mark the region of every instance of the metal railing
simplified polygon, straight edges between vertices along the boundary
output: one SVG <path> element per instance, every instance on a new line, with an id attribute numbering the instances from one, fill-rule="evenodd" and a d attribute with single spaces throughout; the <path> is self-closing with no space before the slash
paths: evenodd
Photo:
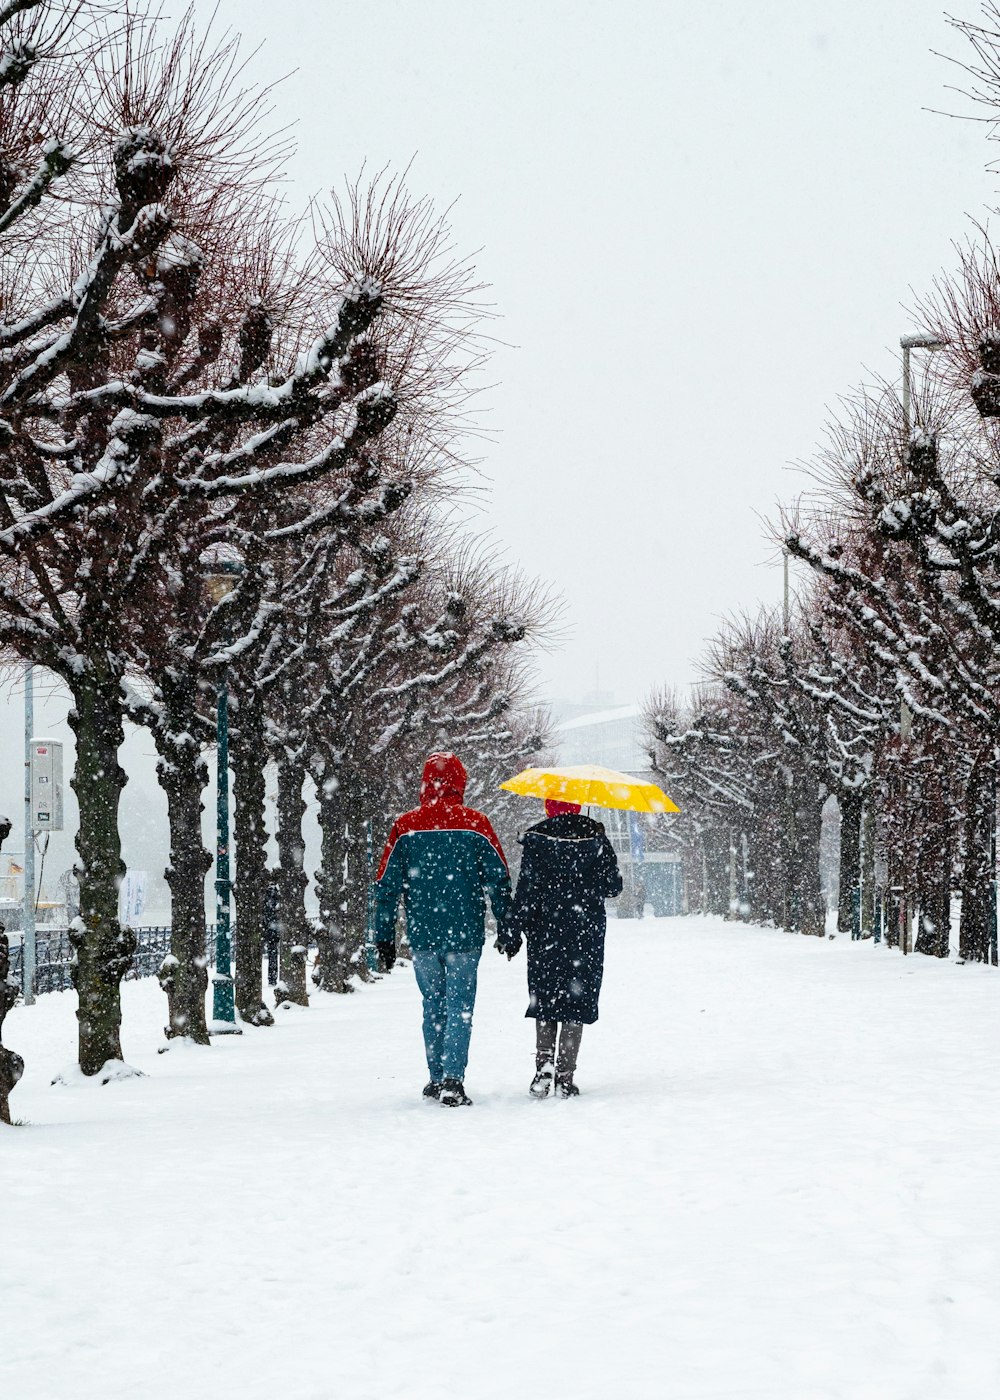
<path id="1" fill-rule="evenodd" d="M 42 928 L 36 931 L 36 994 L 68 990 L 72 987 L 71 970 L 73 952 L 66 928 Z M 134 929 L 137 943 L 125 980 L 155 976 L 165 956 L 170 950 L 171 926 L 149 926 Z M 10 979 L 24 991 L 23 944 L 17 943 L 10 948 Z M 214 962 L 214 947 L 215 927 L 211 924 L 206 931 L 206 953 L 210 962 Z"/>

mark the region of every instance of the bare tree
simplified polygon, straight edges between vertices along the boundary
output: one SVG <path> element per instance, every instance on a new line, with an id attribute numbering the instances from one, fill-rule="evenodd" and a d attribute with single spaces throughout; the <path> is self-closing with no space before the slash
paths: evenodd
<path id="1" fill-rule="evenodd" d="M 0 632 L 5 643 L 60 675 L 73 693 L 81 921 L 73 933 L 80 1007 L 80 1061 L 87 1074 L 121 1054 L 118 984 L 131 956 L 132 936 L 117 923 L 117 882 L 122 871 L 116 811 L 125 776 L 118 759 L 126 713 L 153 728 L 171 809 L 178 901 L 174 1026 L 202 1038 L 202 975 L 188 975 L 203 933 L 195 892 L 205 871 L 200 842 L 178 839 L 195 821 L 204 777 L 198 756 L 200 678 L 223 667 L 241 641 L 224 627 L 229 618 L 255 635 L 265 598 L 258 587 L 268 548 L 326 529 L 346 534 L 404 499 L 412 483 L 384 471 L 369 451 L 400 411 L 380 330 L 383 317 L 412 332 L 398 372 L 415 363 L 431 376 L 412 319 L 426 310 L 427 264 L 440 255 L 441 232 L 408 220 L 406 196 L 396 188 L 389 221 L 364 224 L 368 242 L 343 250 L 324 233 L 313 249 L 292 257 L 301 224 L 286 229 L 265 192 L 281 151 L 260 132 L 264 95 L 244 86 L 233 41 L 212 48 L 196 35 L 189 15 L 166 46 L 133 16 L 97 50 L 82 82 L 91 107 L 91 131 L 112 141 L 110 161 L 93 161 L 81 188 L 93 196 L 71 228 L 49 229 L 38 260 L 56 289 L 44 305 L 0 326 L 0 399 L 7 417 L 6 529 L 0 530 Z M 208 609 L 199 599 L 199 561 L 207 549 L 229 544 L 255 563 L 231 598 Z M 461 283 L 451 263 L 444 281 L 454 289 Z"/>
<path id="2" fill-rule="evenodd" d="M 355 627 L 356 610 L 331 614 L 334 625 L 322 665 L 323 685 L 316 692 L 312 773 L 319 795 L 323 850 L 320 876 L 320 984 L 327 990 L 348 991 L 352 975 L 365 975 L 361 954 L 364 940 L 368 847 L 374 830 L 387 830 L 386 806 L 394 768 L 404 766 L 415 745 L 425 753 L 438 742 L 459 743 L 464 733 L 480 739 L 487 726 L 502 734 L 504 718 L 522 699 L 521 679 L 507 659 L 527 640 L 542 633 L 551 616 L 550 604 L 533 584 L 495 566 L 486 556 L 464 553 L 450 559 L 428 559 L 409 589 L 383 589 L 363 628 Z"/>

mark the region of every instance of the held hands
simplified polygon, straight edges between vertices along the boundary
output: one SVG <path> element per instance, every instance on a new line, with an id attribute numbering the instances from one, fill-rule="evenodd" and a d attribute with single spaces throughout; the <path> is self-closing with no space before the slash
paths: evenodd
<path id="1" fill-rule="evenodd" d="M 520 950 L 522 942 L 520 935 L 500 932 L 493 946 L 502 955 L 506 955 L 508 960 L 512 960 Z"/>

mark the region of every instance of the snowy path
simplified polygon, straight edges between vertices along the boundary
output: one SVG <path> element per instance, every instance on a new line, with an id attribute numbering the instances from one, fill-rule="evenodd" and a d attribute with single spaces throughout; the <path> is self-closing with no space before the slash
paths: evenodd
<path id="1" fill-rule="evenodd" d="M 29 1063 L 11 1106 L 32 1127 L 0 1135 L 0 1393 L 4 1400 L 333 1400 L 954 1400 L 983 1400 L 1000 1392 L 1000 1210 L 996 1201 L 1000 1130 L 1000 977 L 873 948 L 684 919 L 612 925 L 601 1022 L 583 1037 L 579 1101 L 535 1104 L 524 1093 L 532 1068 L 521 959 L 511 967 L 486 949 L 469 1077 L 474 1109 L 452 1111 L 418 1101 L 423 1075 L 416 988 L 408 968 L 350 998 L 321 997 L 271 1030 L 157 1057 L 164 1002 L 154 982 L 126 987 L 125 1053 L 150 1077 L 104 1087 L 49 1088 L 47 1079 L 72 1056 L 73 998 L 53 995 L 8 1017 L 5 1038 Z"/>

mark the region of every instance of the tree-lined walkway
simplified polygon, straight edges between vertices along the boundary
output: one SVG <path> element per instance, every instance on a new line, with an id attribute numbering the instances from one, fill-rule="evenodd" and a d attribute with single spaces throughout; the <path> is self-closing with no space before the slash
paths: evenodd
<path id="1" fill-rule="evenodd" d="M 0 1294 L 8 1320 L 0 1368 L 3 1393 L 61 1400 L 166 1400 L 181 1385 L 190 1400 L 225 1394 L 302 1399 L 538 1395 L 607 1400 L 627 1377 L 630 1397 L 975 1400 L 996 1390 L 1000 1372 L 985 1344 L 1000 1292 L 1000 1217 L 993 1178 L 1000 1139 L 1000 1022 L 992 973 L 872 947 L 678 918 L 611 926 L 602 1019 L 583 1039 L 579 1101 L 532 1103 L 525 1094 L 533 1063 L 521 960 L 511 967 L 486 948 L 468 1084 L 476 1107 L 452 1111 L 418 1101 L 423 1075 L 417 992 L 408 968 L 350 998 L 323 996 L 209 1052 L 181 1044 L 160 1057 L 162 1001 L 153 983 L 124 986 L 141 1080 L 49 1088 L 52 1073 L 73 1061 L 73 997 L 57 994 L 8 1017 L 8 1036 L 29 1066 L 14 1107 L 31 1125 L 3 1137 L 4 1261 Z M 113 1162 L 114 1186 L 94 1189 Z"/>

